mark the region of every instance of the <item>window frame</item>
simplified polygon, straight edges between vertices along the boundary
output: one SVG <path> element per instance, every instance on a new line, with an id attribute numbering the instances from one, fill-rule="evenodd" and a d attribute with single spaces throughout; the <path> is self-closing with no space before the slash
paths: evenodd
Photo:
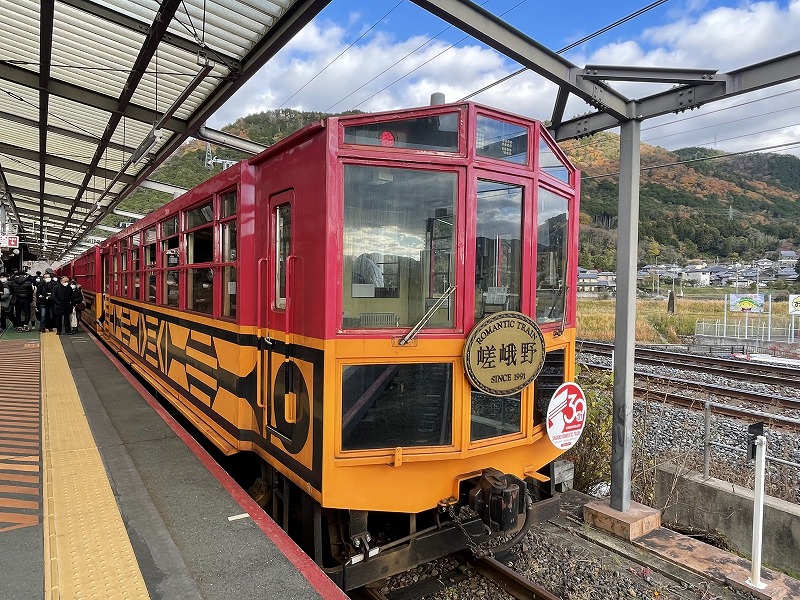
<path id="1" fill-rule="evenodd" d="M 342 195 L 342 200 L 338 205 L 338 218 L 342 225 L 339 235 L 338 246 L 339 278 L 341 282 L 337 295 L 337 312 L 339 320 L 336 326 L 338 336 L 363 336 L 365 331 L 376 332 L 381 336 L 396 337 L 399 331 L 407 331 L 406 326 L 394 327 L 345 327 L 344 321 L 345 299 L 345 280 L 344 241 L 345 203 L 344 199 L 345 173 L 347 167 L 351 166 L 409 170 L 430 173 L 446 173 L 455 175 L 455 195 L 453 207 L 456 212 L 454 223 L 455 231 L 452 240 L 453 267 L 455 275 L 451 283 L 456 285 L 456 290 L 444 305 L 453 307 L 452 326 L 429 326 L 422 329 L 419 335 L 431 334 L 439 337 L 450 335 L 456 336 L 463 332 L 463 296 L 465 287 L 466 267 L 463 249 L 467 215 L 465 200 L 470 170 L 463 164 L 463 160 L 451 163 L 447 162 L 438 162 L 432 164 L 428 161 L 391 161 L 386 157 L 371 157 L 366 160 L 350 154 L 341 157 L 338 167 L 338 185 Z M 427 279 L 432 275 L 423 263 L 421 276 Z M 424 158 L 421 151 L 410 151 L 416 153 L 417 158 Z M 426 251 L 429 243 L 426 237 L 423 241 Z M 446 156 L 454 156 L 450 154 L 437 153 Z"/>
<path id="2" fill-rule="evenodd" d="M 339 147 L 347 150 L 349 154 L 363 154 L 374 158 L 377 153 L 399 153 L 407 155 L 411 158 L 422 153 L 439 157 L 457 158 L 462 159 L 466 157 L 468 147 L 466 137 L 466 124 L 469 117 L 469 104 L 454 106 L 449 104 L 442 108 L 436 105 L 406 112 L 400 115 L 396 114 L 372 114 L 343 117 L 339 119 L 337 136 Z M 456 112 L 458 121 L 457 139 L 458 147 L 455 152 L 436 150 L 424 150 L 413 148 L 404 148 L 393 146 L 369 145 L 356 144 L 345 142 L 344 127 L 387 124 L 400 120 L 419 119 L 436 116 Z"/>
<path id="3" fill-rule="evenodd" d="M 234 186 L 217 194 L 218 209 L 216 213 L 215 229 L 218 240 L 215 244 L 215 263 L 219 268 L 214 278 L 221 277 L 221 283 L 218 303 L 215 298 L 215 315 L 222 319 L 236 321 L 239 312 L 238 263 L 240 245 L 239 240 L 239 222 L 238 218 L 240 203 L 239 190 Z M 225 247 L 225 227 L 233 224 L 234 231 L 232 247 L 234 251 L 234 258 L 226 260 L 224 255 Z M 231 214 L 225 215 L 226 199 L 232 195 L 234 199 L 234 207 Z M 230 296 L 234 296 L 233 314 L 229 314 L 231 301 Z M 235 290 L 233 294 L 229 294 L 231 282 L 235 284 Z M 233 280 L 228 280 L 229 272 L 233 272 Z"/>

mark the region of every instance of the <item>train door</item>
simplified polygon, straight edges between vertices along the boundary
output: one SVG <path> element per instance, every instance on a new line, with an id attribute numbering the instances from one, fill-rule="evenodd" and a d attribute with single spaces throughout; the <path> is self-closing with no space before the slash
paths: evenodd
<path id="1" fill-rule="evenodd" d="M 304 457 L 309 436 L 310 422 L 310 398 L 304 361 L 296 362 L 294 354 L 294 338 L 293 333 L 297 270 L 299 261 L 294 251 L 297 242 L 293 238 L 292 216 L 294 205 L 294 190 L 288 190 L 270 197 L 270 220 L 268 242 L 268 258 L 261 272 L 261 305 L 259 309 L 259 319 L 262 327 L 261 348 L 262 380 L 261 391 L 264 410 L 264 435 L 268 442 L 290 454 L 302 463 L 310 462 L 310 456 Z"/>
<path id="2" fill-rule="evenodd" d="M 112 269 L 111 264 L 112 256 L 110 247 L 104 247 L 101 252 L 101 261 L 102 272 L 101 276 L 102 278 L 97 287 L 101 291 L 100 302 L 100 313 L 99 317 L 101 324 L 101 328 L 106 329 L 106 318 L 109 313 L 108 298 L 111 292 L 110 287 Z"/>

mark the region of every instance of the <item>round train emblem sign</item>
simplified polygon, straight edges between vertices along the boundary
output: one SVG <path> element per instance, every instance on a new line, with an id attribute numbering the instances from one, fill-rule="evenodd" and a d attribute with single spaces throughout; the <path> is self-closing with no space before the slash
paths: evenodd
<path id="1" fill-rule="evenodd" d="M 463 358 L 466 372 L 473 386 L 484 393 L 495 396 L 504 396 L 516 393 L 532 383 L 539 374 L 544 363 L 545 347 L 543 335 L 536 322 L 524 314 L 513 311 L 502 311 L 488 316 L 475 325 L 466 341 Z"/>
<path id="2" fill-rule="evenodd" d="M 553 445 L 562 450 L 566 450 L 572 447 L 578 440 L 583 430 L 586 421 L 587 405 L 584 393 L 578 384 L 571 382 L 564 382 L 555 392 L 552 397 L 548 408 L 546 426 L 548 435 Z"/>

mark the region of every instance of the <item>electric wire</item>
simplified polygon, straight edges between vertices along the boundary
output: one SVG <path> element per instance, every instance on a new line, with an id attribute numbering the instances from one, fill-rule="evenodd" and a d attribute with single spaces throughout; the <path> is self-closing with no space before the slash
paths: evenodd
<path id="1" fill-rule="evenodd" d="M 290 96 L 277 108 L 279 109 L 283 107 L 293 98 L 311 83 L 320 75 L 324 72 L 363 38 L 400 6 L 405 0 L 400 0 L 397 4 L 379 19 L 368 29 L 349 45 L 324 67 Z"/>
<path id="2" fill-rule="evenodd" d="M 326 108 L 324 112 L 330 112 L 335 107 L 377 79 L 391 69 L 396 66 L 419 50 L 431 43 L 448 30 L 453 28 L 452 26 L 448 26 L 434 36 L 423 43 L 389 66 L 357 88 L 333 104 Z"/>
<path id="3" fill-rule="evenodd" d="M 365 99 L 361 100 L 356 106 L 363 104 L 404 79 L 408 76 L 447 52 L 451 49 L 471 37 L 468 35 L 449 45 L 441 51 L 432 57 L 406 73 L 394 81 Z M 512 7 L 499 15 L 499 16 L 503 16 L 525 3 L 526 0 L 523 0 Z M 668 0 L 660 0 L 664 2 Z"/>
<path id="4" fill-rule="evenodd" d="M 735 104 L 730 106 L 678 119 L 664 123 L 651 126 L 642 129 L 642 133 L 658 128 L 706 116 L 714 113 L 718 113 L 765 100 L 787 95 L 793 93 L 800 92 L 800 87 L 790 90 Z M 796 110 L 800 106 L 794 106 L 788 108 L 778 109 L 761 113 L 747 117 L 725 121 L 712 125 L 695 128 L 693 131 L 714 127 L 718 127 L 745 120 L 755 118 L 759 118 L 771 115 L 788 110 Z M 592 148 L 600 148 L 616 146 L 616 141 L 612 138 L 600 138 L 581 143 L 581 149 Z M 687 132 L 676 133 L 653 137 L 643 137 L 642 142 L 648 143 L 654 140 L 683 134 Z M 704 143 L 712 144 L 723 140 L 713 140 Z M 763 132 L 761 130 L 747 135 L 756 135 Z M 788 127 L 793 125 L 787 125 L 783 127 Z"/>
<path id="5" fill-rule="evenodd" d="M 649 5 L 632 13 L 613 23 L 587 36 L 557 51 L 559 55 L 572 49 L 637 17 L 667 2 L 669 0 L 658 0 Z M 465 101 L 528 70 L 527 66 L 520 69 L 470 94 L 459 100 L 459 102 Z"/>
<path id="6" fill-rule="evenodd" d="M 786 149 L 800 146 L 800 140 L 736 152 L 717 155 L 677 161 L 644 167 L 640 167 L 640 172 L 649 171 L 678 165 L 730 158 L 732 157 L 782 148 Z M 617 176 L 621 173 L 619 171 L 600 175 L 586 176 L 582 176 L 581 181 L 608 177 L 613 177 Z"/>

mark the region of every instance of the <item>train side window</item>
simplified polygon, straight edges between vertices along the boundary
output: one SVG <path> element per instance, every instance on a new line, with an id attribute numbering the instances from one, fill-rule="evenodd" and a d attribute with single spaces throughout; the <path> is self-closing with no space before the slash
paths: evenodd
<path id="1" fill-rule="evenodd" d="M 177 215 L 168 219 L 161 223 L 161 237 L 164 238 L 170 237 L 178 233 L 178 224 Z"/>
<path id="2" fill-rule="evenodd" d="M 221 196 L 220 226 L 222 239 L 222 244 L 220 260 L 223 274 L 222 315 L 235 318 L 237 309 L 237 270 L 236 266 L 237 250 L 236 191 Z"/>
<path id="3" fill-rule="evenodd" d="M 128 260 L 128 239 L 125 238 L 120 241 L 119 248 L 119 268 L 121 284 L 121 289 L 119 292 L 122 296 L 127 297 L 129 296 L 128 275 L 129 275 L 128 268 L 129 267 Z"/>
<path id="4" fill-rule="evenodd" d="M 156 227 L 151 227 L 144 231 L 144 266 L 146 270 L 147 289 L 145 299 L 148 302 L 155 303 L 157 299 L 156 283 L 157 279 L 157 274 L 155 270 L 157 267 L 157 262 Z"/>
<path id="5" fill-rule="evenodd" d="M 539 170 L 559 180 L 569 184 L 570 180 L 570 170 L 567 166 L 556 154 L 545 139 L 543 135 L 540 135 L 538 152 L 539 162 Z"/>
<path id="6" fill-rule="evenodd" d="M 192 310 L 209 314 L 213 312 L 213 269 L 209 267 L 187 269 L 187 283 L 189 291 L 186 308 Z"/>
<path id="7" fill-rule="evenodd" d="M 131 249 L 131 271 L 133 280 L 131 285 L 132 297 L 137 300 L 141 299 L 140 294 L 140 285 L 141 275 L 140 271 L 139 248 Z"/>
<path id="8" fill-rule="evenodd" d="M 286 305 L 287 267 L 287 261 L 291 251 L 291 205 L 286 204 L 276 207 L 276 250 L 275 273 L 275 304 L 276 308 L 284 309 Z"/>
<path id="9" fill-rule="evenodd" d="M 165 265 L 168 269 L 163 272 L 162 299 L 162 303 L 168 306 L 179 307 L 180 289 L 180 282 L 179 271 L 173 269 L 178 266 L 180 261 L 179 250 L 179 237 L 175 235 L 162 241 L 162 251 L 164 255 Z"/>
<path id="10" fill-rule="evenodd" d="M 211 264 L 214 260 L 214 248 L 213 205 L 211 201 L 186 212 L 186 230 L 185 237 L 187 265 L 191 267 L 187 271 L 187 288 L 186 309 L 210 314 L 213 313 L 213 279 L 214 272 Z"/>
<path id="11" fill-rule="evenodd" d="M 568 229 L 569 215 L 567 198 L 555 194 L 543 188 L 539 188 L 537 205 L 538 221 L 537 233 L 536 318 L 539 323 L 556 322 L 561 321 L 565 312 L 567 260 L 569 241 Z"/>

